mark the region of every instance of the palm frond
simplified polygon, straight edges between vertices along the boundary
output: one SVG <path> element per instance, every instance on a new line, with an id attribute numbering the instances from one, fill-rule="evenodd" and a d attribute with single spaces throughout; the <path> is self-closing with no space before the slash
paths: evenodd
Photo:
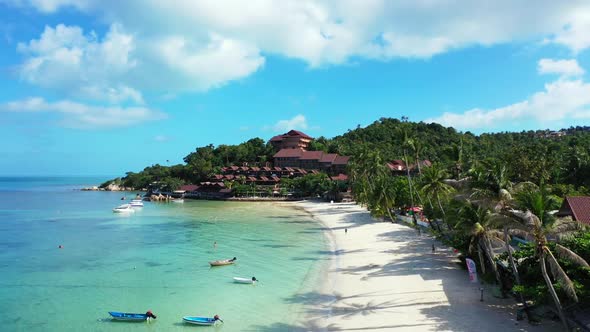
<path id="1" fill-rule="evenodd" d="M 559 264 L 558 262 L 549 249 L 545 247 L 544 249 L 551 272 L 554 278 L 561 283 L 565 292 L 568 297 L 578 303 L 578 300 L 573 283 Z"/>
<path id="2" fill-rule="evenodd" d="M 556 244 L 556 253 L 559 258 L 570 260 L 576 264 L 581 266 L 590 268 L 590 265 L 581 257 L 569 249 L 559 244 Z"/>

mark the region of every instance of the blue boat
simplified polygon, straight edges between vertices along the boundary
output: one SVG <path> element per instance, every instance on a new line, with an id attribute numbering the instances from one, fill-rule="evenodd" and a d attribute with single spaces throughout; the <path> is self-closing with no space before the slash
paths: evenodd
<path id="1" fill-rule="evenodd" d="M 156 316 L 150 311 L 146 312 L 145 314 L 135 313 L 129 313 L 119 312 L 109 311 L 111 312 L 107 312 L 112 316 L 112 318 L 116 320 L 127 321 L 145 321 L 149 319 L 150 318 L 154 318 L 155 320 Z"/>
<path id="2" fill-rule="evenodd" d="M 208 317 L 201 317 L 187 316 L 183 317 L 183 321 L 190 324 L 209 326 L 214 325 L 217 321 L 224 322 L 218 317 L 220 316 L 216 315 L 212 318 Z"/>

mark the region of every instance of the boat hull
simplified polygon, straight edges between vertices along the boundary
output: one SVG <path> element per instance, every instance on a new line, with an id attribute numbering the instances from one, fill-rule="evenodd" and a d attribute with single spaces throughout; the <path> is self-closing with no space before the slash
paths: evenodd
<path id="1" fill-rule="evenodd" d="M 212 261 L 208 263 L 212 266 L 220 266 L 231 265 L 235 263 L 235 261 L 231 260 L 220 260 L 216 261 Z"/>
<path id="2" fill-rule="evenodd" d="M 135 322 L 146 321 L 149 317 L 145 314 L 133 313 L 113 312 L 109 312 L 109 313 L 114 320 L 125 321 L 137 321 Z"/>
<path id="3" fill-rule="evenodd" d="M 183 322 L 190 324 L 206 326 L 210 326 L 214 325 L 217 321 L 213 318 L 205 317 L 198 317 L 187 316 L 183 317 Z"/>
<path id="4" fill-rule="evenodd" d="M 132 209 L 130 204 L 124 204 L 122 205 L 117 207 L 113 209 L 113 212 L 116 213 L 123 213 L 134 212 L 134 210 Z"/>
<path id="5" fill-rule="evenodd" d="M 250 279 L 247 278 L 233 277 L 233 279 L 235 283 L 246 284 L 253 284 L 257 281 L 254 281 Z"/>

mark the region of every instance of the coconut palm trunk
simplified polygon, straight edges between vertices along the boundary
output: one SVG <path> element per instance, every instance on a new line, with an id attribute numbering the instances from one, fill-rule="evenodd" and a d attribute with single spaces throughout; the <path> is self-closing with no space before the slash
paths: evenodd
<path id="1" fill-rule="evenodd" d="M 540 261 L 542 275 L 547 285 L 549 292 L 553 299 L 555 304 L 561 321 L 564 326 L 566 331 L 569 331 L 568 323 L 563 312 L 563 309 L 559 298 L 554 288 L 551 280 L 547 272 L 546 261 L 546 253 L 544 248 L 541 248 Z"/>
<path id="2" fill-rule="evenodd" d="M 508 253 L 509 259 L 512 269 L 514 277 L 516 284 L 520 286 L 521 284 L 520 278 L 514 258 L 512 253 L 512 249 L 510 247 L 510 240 L 508 234 L 508 229 L 504 224 L 503 230 L 505 246 Z M 529 322 L 531 321 L 531 317 L 528 306 L 526 300 L 521 292 L 519 292 L 519 297 L 524 309 L 526 315 Z"/>

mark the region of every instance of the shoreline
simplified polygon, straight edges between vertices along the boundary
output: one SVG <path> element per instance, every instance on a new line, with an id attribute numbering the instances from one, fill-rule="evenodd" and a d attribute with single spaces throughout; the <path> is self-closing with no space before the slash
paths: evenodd
<path id="1" fill-rule="evenodd" d="M 517 302 L 513 299 L 498 299 L 493 296 L 489 285 L 483 285 L 483 303 L 480 299 L 480 284 L 470 284 L 467 271 L 460 267 L 455 253 L 428 234 L 418 234 L 415 229 L 402 224 L 377 221 L 371 218 L 367 210 L 353 203 L 329 203 L 305 201 L 283 204 L 294 208 L 306 210 L 322 227 L 329 247 L 329 261 L 321 268 L 318 283 L 312 291 L 303 295 L 301 319 L 293 330 L 312 331 L 367 330 L 440 331 L 495 331 L 499 329 L 507 331 L 561 331 L 559 322 L 544 320 L 540 326 L 534 326 L 516 319 Z M 432 243 L 436 248 L 436 252 L 432 253 Z"/>

